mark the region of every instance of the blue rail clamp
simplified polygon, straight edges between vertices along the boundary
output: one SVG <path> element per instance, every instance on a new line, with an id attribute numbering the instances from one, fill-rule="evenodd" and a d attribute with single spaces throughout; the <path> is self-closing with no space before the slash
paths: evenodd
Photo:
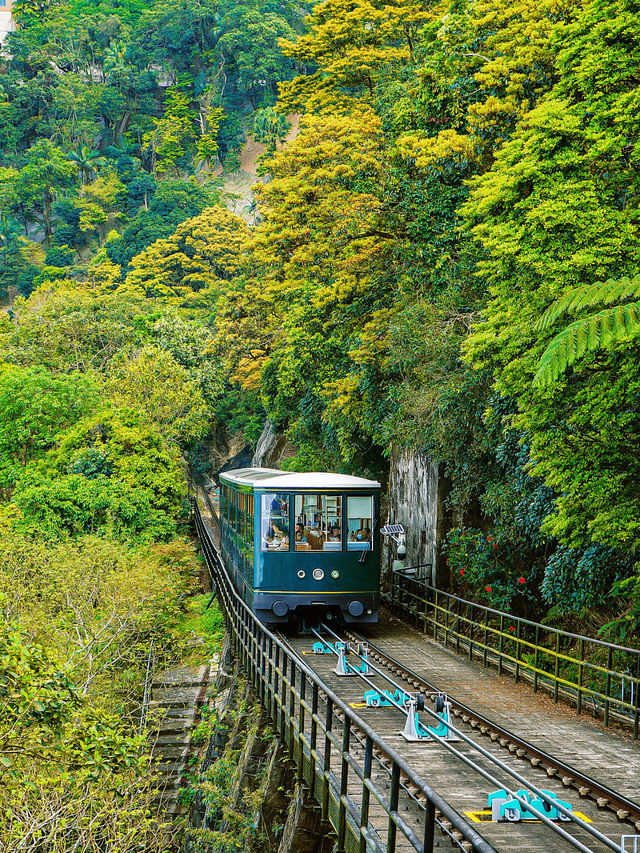
<path id="1" fill-rule="evenodd" d="M 433 735 L 449 742 L 456 742 L 460 740 L 450 728 L 451 718 L 450 711 L 451 705 L 445 694 L 440 693 L 435 696 L 435 709 L 439 718 L 437 726 L 424 726 L 419 719 L 418 712 L 424 709 L 424 697 L 420 694 L 410 696 L 407 718 L 404 730 L 400 733 L 408 742 L 428 742 L 434 740 Z"/>
<path id="2" fill-rule="evenodd" d="M 331 645 L 322 641 L 317 641 L 313 643 L 312 650 L 313 654 L 330 654 L 334 651 Z"/>
<path id="3" fill-rule="evenodd" d="M 514 822 L 539 820 L 538 815 L 530 811 L 514 798 L 512 793 L 503 788 L 488 795 L 488 806 L 492 812 L 492 822 Z M 567 802 L 560 800 L 555 793 L 542 789 L 542 793 L 552 802 L 548 802 L 537 795 L 523 789 L 517 791 L 517 795 L 526 801 L 532 808 L 553 820 L 570 821 L 570 817 L 561 812 L 553 805 L 554 801 L 569 811 L 573 811 L 573 807 Z"/>
<path id="4" fill-rule="evenodd" d="M 369 649 L 368 644 L 364 643 L 359 645 L 358 651 L 358 655 L 361 661 L 357 664 L 348 663 L 349 667 L 357 673 L 364 675 L 371 675 L 371 669 L 369 665 L 368 657 Z"/>
<path id="5" fill-rule="evenodd" d="M 380 691 L 374 690 L 369 690 L 364 693 L 363 700 L 368 707 L 390 707 L 394 706 L 393 700 L 398 704 L 408 707 L 411 699 L 411 695 L 398 689 L 394 691 L 386 689 Z"/>

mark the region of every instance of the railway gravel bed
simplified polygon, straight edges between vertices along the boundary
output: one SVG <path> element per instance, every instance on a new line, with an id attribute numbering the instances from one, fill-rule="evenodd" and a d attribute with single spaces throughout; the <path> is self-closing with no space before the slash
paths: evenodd
<path id="1" fill-rule="evenodd" d="M 333 691 L 352 704 L 364 721 L 368 723 L 467 819 L 480 821 L 476 828 L 500 851 L 516 851 L 524 853 L 565 852 L 575 848 L 541 823 L 491 823 L 482 815 L 492 785 L 437 743 L 407 743 L 400 734 L 405 718 L 396 708 L 363 708 L 362 703 L 365 683 L 357 677 L 340 677 L 335 674 L 336 656 L 311 654 L 313 637 L 287 637 L 291 646 Z M 482 706 L 482 713 L 487 716 L 500 707 L 496 722 L 534 741 L 532 728 L 536 723 L 537 743 L 548 753 L 561 752 L 564 761 L 570 764 L 576 753 L 567 742 L 572 732 L 563 722 L 579 727 L 585 723 L 578 720 L 565 720 L 561 713 L 547 719 L 546 709 L 520 707 L 531 695 L 514 696 L 512 684 L 508 702 L 499 689 L 501 680 L 438 646 L 394 619 L 367 631 L 371 641 L 412 670 L 472 707 Z M 634 829 L 610 811 L 563 785 L 561 777 L 551 777 L 541 768 L 536 768 L 462 722 L 458 717 L 452 722 L 499 759 L 534 783 L 568 801 L 600 831 L 619 845 L 622 833 L 633 833 Z M 613 759 L 612 747 L 599 757 L 597 738 L 589 775 L 599 775 L 612 787 L 633 798 L 637 797 L 639 749 L 613 733 L 594 731 L 626 750 Z M 465 743 L 460 741 L 455 747 L 512 789 L 520 786 Z M 578 826 L 561 823 L 562 827 L 588 848 L 596 851 L 608 849 Z M 586 767 L 589 745 L 593 745 L 593 727 L 587 723 L 582 733 L 583 763 Z M 408 690 L 415 690 L 414 685 L 381 666 Z M 634 759 L 635 770 L 620 766 L 620 762 Z M 379 675 L 371 679 L 382 688 L 387 686 Z M 603 767 L 609 760 L 612 764 L 613 774 Z M 408 798 L 404 807 L 409 813 L 412 805 Z M 475 681 L 476 675 L 487 681 L 482 685 Z M 453 688 L 466 686 L 465 694 Z"/>

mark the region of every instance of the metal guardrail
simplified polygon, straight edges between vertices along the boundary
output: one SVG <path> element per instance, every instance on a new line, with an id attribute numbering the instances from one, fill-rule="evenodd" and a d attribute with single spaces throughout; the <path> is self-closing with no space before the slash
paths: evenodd
<path id="1" fill-rule="evenodd" d="M 392 607 L 413 617 L 415 625 L 442 643 L 481 661 L 485 667 L 495 664 L 499 674 L 510 672 L 517 683 L 520 679 L 531 681 L 534 692 L 545 688 L 558 702 L 560 695 L 576 706 L 579 714 L 590 704 L 594 714 L 601 714 L 606 727 L 612 719 L 632 726 L 635 739 L 639 738 L 640 720 L 640 649 L 629 648 L 544 625 L 464 599 L 430 586 L 423 565 L 394 570 L 389 598 Z"/>
<path id="2" fill-rule="evenodd" d="M 193 507 L 195 521 L 204 555 L 217 588 L 227 627 L 237 655 L 273 725 L 296 765 L 299 780 L 305 782 L 312 797 L 320 804 L 323 818 L 331 822 L 337 834 L 338 851 L 394 853 L 399 845 L 424 853 L 433 853 L 437 826 L 458 850 L 472 850 L 478 853 L 496 853 L 495 849 L 448 803 L 436 792 L 366 723 L 315 674 L 290 647 L 261 624 L 235 591 L 195 500 Z M 377 828 L 370 821 L 375 811 Z"/>

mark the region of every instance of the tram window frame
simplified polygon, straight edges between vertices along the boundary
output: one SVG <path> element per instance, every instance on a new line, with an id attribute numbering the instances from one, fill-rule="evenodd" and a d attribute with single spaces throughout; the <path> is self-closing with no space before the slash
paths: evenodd
<path id="1" fill-rule="evenodd" d="M 374 499 L 372 495 L 347 495 L 346 538 L 347 551 L 373 551 Z M 352 511 L 351 506 L 352 502 L 361 501 L 370 501 L 370 514 Z M 365 521 L 369 521 L 370 538 L 361 540 L 351 539 L 351 535 L 357 536 L 358 532 L 368 529 L 362 526 Z M 351 525 L 352 520 L 360 525 L 357 529 Z"/>
<path id="2" fill-rule="evenodd" d="M 236 489 L 232 487 L 231 492 L 231 523 L 233 531 L 237 536 L 238 530 L 238 520 L 237 503 L 238 493 Z"/>
<path id="3" fill-rule="evenodd" d="M 260 550 L 264 553 L 287 552 L 291 551 L 291 521 L 290 517 L 291 507 L 291 494 L 283 492 L 269 492 L 261 494 L 260 513 Z M 286 529 L 279 545 L 274 545 L 268 541 L 267 535 L 275 520 L 286 524 Z M 272 504 L 276 501 L 286 501 L 286 509 L 276 512 Z"/>
<path id="4" fill-rule="evenodd" d="M 294 549 L 296 553 L 315 553 L 342 552 L 344 540 L 343 531 L 343 514 L 344 502 L 342 494 L 325 492 L 305 493 L 300 492 L 294 495 Z M 337 521 L 339 538 L 330 540 L 326 537 L 326 533 Z M 297 541 L 295 532 L 302 523 L 304 540 Z M 316 535 L 315 528 L 320 522 L 320 533 Z M 322 547 L 313 547 L 314 542 L 318 542 Z"/>

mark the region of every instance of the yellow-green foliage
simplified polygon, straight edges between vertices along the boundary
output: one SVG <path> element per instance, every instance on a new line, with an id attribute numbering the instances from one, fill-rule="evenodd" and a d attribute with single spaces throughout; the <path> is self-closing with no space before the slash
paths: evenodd
<path id="1" fill-rule="evenodd" d="M 134 258 L 131 269 L 122 288 L 124 292 L 171 300 L 193 291 L 216 288 L 221 280 L 228 279 L 238 270 L 248 241 L 249 231 L 242 219 L 222 208 L 207 208 L 197 217 L 187 220 L 178 226 L 174 234 L 165 239 L 158 240 Z"/>

